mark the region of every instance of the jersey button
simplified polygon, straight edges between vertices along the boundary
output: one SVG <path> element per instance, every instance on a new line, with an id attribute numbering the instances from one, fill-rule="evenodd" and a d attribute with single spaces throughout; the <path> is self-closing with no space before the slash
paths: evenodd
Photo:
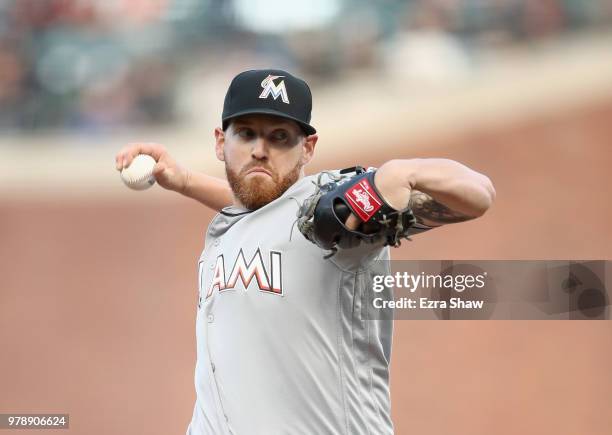
<path id="1" fill-rule="evenodd" d="M 214 363 L 211 363 L 211 365 L 213 373 L 216 371 L 216 368 Z"/>
<path id="2" fill-rule="evenodd" d="M 209 314 L 208 317 L 208 321 L 209 323 L 213 323 L 214 322 L 214 318 L 213 314 Z"/>
<path id="3" fill-rule="evenodd" d="M 218 246 L 220 244 L 220 240 L 218 239 L 216 239 L 214 243 L 214 246 Z"/>

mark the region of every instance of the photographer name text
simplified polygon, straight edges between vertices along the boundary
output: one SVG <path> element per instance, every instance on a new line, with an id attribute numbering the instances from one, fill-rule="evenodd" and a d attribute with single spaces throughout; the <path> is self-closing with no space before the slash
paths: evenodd
<path id="1" fill-rule="evenodd" d="M 374 308 L 381 309 L 448 309 L 482 309 L 484 305 L 484 300 L 464 300 L 460 298 L 451 298 L 448 300 L 436 300 L 423 297 L 417 299 L 413 298 L 402 297 L 396 300 L 386 300 L 382 298 L 374 298 L 373 302 Z"/>

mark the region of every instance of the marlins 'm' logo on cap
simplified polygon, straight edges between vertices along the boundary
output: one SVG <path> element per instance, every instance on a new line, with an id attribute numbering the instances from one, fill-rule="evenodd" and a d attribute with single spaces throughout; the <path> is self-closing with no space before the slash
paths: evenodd
<path id="1" fill-rule="evenodd" d="M 283 78 L 285 76 L 269 75 L 260 83 L 263 90 L 259 97 L 259 98 L 266 99 L 271 95 L 275 101 L 279 95 L 284 103 L 289 104 L 289 100 L 285 84 L 283 79 L 277 84 L 273 81 L 279 78 Z"/>
<path id="2" fill-rule="evenodd" d="M 241 116 L 256 114 L 271 115 L 293 120 L 299 124 L 306 135 L 316 134 L 316 129 L 309 124 L 311 118 L 312 102 L 312 97 L 310 89 L 305 81 L 284 70 L 276 69 L 247 70 L 234 77 L 228 89 L 225 97 L 222 115 L 222 125 L 224 132 L 228 127 L 231 119 Z"/>

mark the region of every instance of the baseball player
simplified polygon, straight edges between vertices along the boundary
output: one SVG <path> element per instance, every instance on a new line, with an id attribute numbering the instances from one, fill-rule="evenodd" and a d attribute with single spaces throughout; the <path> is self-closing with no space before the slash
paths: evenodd
<path id="1" fill-rule="evenodd" d="M 284 70 L 243 71 L 232 80 L 223 103 L 222 127 L 214 129 L 216 157 L 225 163 L 227 182 L 180 166 L 160 144 L 134 144 L 126 147 L 116 156 L 117 170 L 127 166 L 138 153 L 150 154 L 158 162 L 153 173 L 161 186 L 197 200 L 218 211 L 206 233 L 204 249 L 198 261 L 197 360 L 195 374 L 196 402 L 187 435 L 384 435 L 393 434 L 389 389 L 389 369 L 392 335 L 392 316 L 370 321 L 361 315 L 374 275 L 388 272 L 389 246 L 397 246 L 402 238 L 445 224 L 481 217 L 494 200 L 495 192 L 489 179 L 457 162 L 443 159 L 400 159 L 388 161 L 376 169 L 358 167 L 305 176 L 304 168 L 313 157 L 318 137 L 310 122 L 312 101 L 308 84 Z"/>

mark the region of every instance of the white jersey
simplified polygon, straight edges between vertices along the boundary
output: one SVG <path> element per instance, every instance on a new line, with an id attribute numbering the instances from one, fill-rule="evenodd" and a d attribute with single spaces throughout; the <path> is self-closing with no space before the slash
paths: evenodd
<path id="1" fill-rule="evenodd" d="M 388 273 L 388 262 L 379 260 L 389 259 L 389 248 L 378 245 L 365 245 L 351 250 L 341 250 L 333 257 L 324 260 L 325 252 L 304 238 L 295 225 L 299 205 L 314 192 L 316 175 L 300 179 L 279 198 L 256 211 L 250 211 L 232 206 L 226 208 L 213 219 L 206 235 L 205 248 L 199 260 L 199 300 L 196 324 L 197 334 L 197 361 L 195 374 L 196 402 L 187 435 L 320 435 L 327 434 L 358 435 L 386 435 L 394 433 L 390 416 L 389 369 L 392 334 L 392 317 L 367 321 L 365 311 L 373 275 Z"/>

